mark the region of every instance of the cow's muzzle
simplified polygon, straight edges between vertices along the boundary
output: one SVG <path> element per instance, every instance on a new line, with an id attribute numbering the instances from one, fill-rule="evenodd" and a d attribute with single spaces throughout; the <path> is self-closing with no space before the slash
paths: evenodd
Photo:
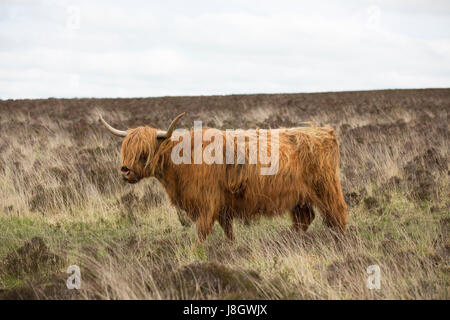
<path id="1" fill-rule="evenodd" d="M 130 169 L 122 165 L 121 172 L 123 180 L 127 182 L 132 184 L 138 182 L 140 179 L 139 175 L 137 173 Z"/>

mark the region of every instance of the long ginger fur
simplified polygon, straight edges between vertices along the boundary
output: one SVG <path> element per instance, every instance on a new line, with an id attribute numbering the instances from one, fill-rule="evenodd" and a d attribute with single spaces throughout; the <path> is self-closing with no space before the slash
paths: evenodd
<path id="1" fill-rule="evenodd" d="M 272 175 L 260 175 L 260 168 L 265 166 L 259 162 L 255 164 L 249 164 L 249 144 L 245 145 L 245 164 L 225 164 L 225 147 L 234 142 L 235 160 L 238 152 L 236 145 L 236 137 L 244 133 L 236 131 L 227 137 L 225 131 L 218 131 L 223 141 L 224 164 L 193 164 L 194 146 L 194 129 L 190 130 L 187 138 L 191 137 L 191 150 L 192 164 L 173 164 L 171 157 L 172 148 L 179 142 L 168 139 L 161 140 L 156 137 L 156 129 L 148 127 L 138 127 L 129 131 L 123 142 L 121 151 L 122 165 L 132 169 L 141 177 L 156 177 L 164 187 L 173 205 L 185 211 L 196 224 L 198 237 L 201 242 L 207 237 L 215 221 L 219 222 L 229 239 L 233 239 L 232 222 L 234 218 L 241 218 L 249 221 L 262 215 L 272 216 L 290 212 L 294 229 L 305 231 L 314 218 L 314 208 L 319 209 L 327 225 L 341 231 L 345 231 L 347 219 L 347 209 L 342 194 L 339 178 L 339 150 L 336 132 L 330 127 L 303 127 L 284 129 L 278 129 L 279 139 L 279 156 L 278 171 Z M 269 155 L 270 151 L 271 134 L 257 129 L 249 133 L 256 139 L 263 133 L 268 135 Z M 203 151 L 210 142 L 203 141 Z M 267 147 L 263 144 L 258 143 L 258 149 Z M 207 128 L 202 128 L 203 134 Z"/>

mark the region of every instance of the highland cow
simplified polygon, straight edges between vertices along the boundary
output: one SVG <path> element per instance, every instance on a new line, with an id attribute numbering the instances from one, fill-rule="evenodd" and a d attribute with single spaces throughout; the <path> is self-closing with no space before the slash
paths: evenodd
<path id="1" fill-rule="evenodd" d="M 209 234 L 216 220 L 218 221 L 228 239 L 234 239 L 232 224 L 234 218 L 240 218 L 248 222 L 263 215 L 274 216 L 289 212 L 291 216 L 294 230 L 305 232 L 315 217 L 315 208 L 320 211 L 326 225 L 341 232 L 345 231 L 347 216 L 346 205 L 343 198 L 339 178 L 339 150 L 336 132 L 330 127 L 302 127 L 270 130 L 230 131 L 215 130 L 214 138 L 205 139 L 209 128 L 192 129 L 182 134 L 173 135 L 177 123 L 184 114 L 180 114 L 172 123 L 167 132 L 146 126 L 121 131 L 112 127 L 100 116 L 101 121 L 111 133 L 124 137 L 121 149 L 122 166 L 121 170 L 123 179 L 130 183 L 135 183 L 146 177 L 156 177 L 165 189 L 172 204 L 179 210 L 183 210 L 196 225 L 198 240 L 203 241 Z M 228 152 L 223 151 L 219 148 L 210 148 L 215 159 L 224 159 L 211 163 L 200 162 L 194 159 L 198 151 L 205 152 L 209 145 L 220 142 Z M 259 156 L 263 150 L 270 156 L 276 151 L 278 157 L 266 163 L 252 160 L 252 149 L 257 150 Z M 261 174 L 261 168 L 276 165 L 272 162 L 276 162 L 277 170 L 272 174 Z M 178 146 L 189 138 L 189 153 Z M 176 162 L 173 158 L 174 153 L 185 159 L 192 159 L 192 161 Z M 199 133 L 202 138 L 201 145 L 196 144 L 195 138 Z M 228 158 L 230 148 L 233 152 L 232 161 Z M 265 137 L 267 144 L 261 143 L 261 137 Z M 239 145 L 238 140 L 245 142 L 243 147 Z"/>

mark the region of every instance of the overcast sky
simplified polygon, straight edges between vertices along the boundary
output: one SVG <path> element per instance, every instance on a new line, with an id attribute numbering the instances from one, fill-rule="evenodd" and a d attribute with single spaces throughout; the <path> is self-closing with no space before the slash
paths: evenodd
<path id="1" fill-rule="evenodd" d="M 450 87 L 450 1 L 361 1 L 242 1 L 227 0 L 219 1 L 130 1 L 73 1 L 1 0 L 0 5 L 0 99 L 17 98 L 78 97 L 141 97 L 175 95 L 200 95 L 246 93 L 278 93 L 403 88 Z"/>

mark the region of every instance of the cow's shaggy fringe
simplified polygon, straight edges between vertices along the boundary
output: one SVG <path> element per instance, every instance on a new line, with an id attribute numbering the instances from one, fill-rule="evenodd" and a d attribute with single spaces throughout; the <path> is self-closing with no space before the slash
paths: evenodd
<path id="1" fill-rule="evenodd" d="M 314 207 L 320 210 L 327 225 L 341 231 L 345 230 L 347 218 L 347 209 L 342 194 L 338 171 L 339 165 L 339 150 L 336 132 L 330 127 L 303 127 L 277 130 L 279 138 L 279 155 L 278 171 L 272 175 L 261 175 L 260 170 L 263 166 L 260 162 L 249 164 L 249 135 L 257 141 L 264 132 L 268 144 L 258 143 L 258 149 L 267 148 L 267 154 L 271 154 L 271 133 L 266 130 L 235 131 L 227 136 L 226 132 L 217 130 L 225 145 L 234 147 L 236 160 L 239 152 L 236 145 L 237 137 L 242 134 L 248 136 L 245 148 L 245 164 L 174 164 L 171 158 L 172 149 L 179 142 L 168 139 L 162 140 L 157 138 L 156 129 L 148 127 L 130 129 L 123 142 L 121 151 L 122 165 L 133 170 L 141 178 L 155 176 L 164 187 L 173 205 L 182 210 L 196 223 L 198 237 L 201 241 L 208 235 L 215 221 L 219 222 L 229 239 L 233 239 L 232 222 L 233 218 L 242 218 L 248 221 L 262 215 L 272 216 L 289 211 L 291 215 L 294 229 L 306 231 L 314 218 Z M 192 128 L 188 135 L 191 139 L 191 157 L 195 156 L 194 132 Z M 202 151 L 210 144 L 203 140 Z"/>

